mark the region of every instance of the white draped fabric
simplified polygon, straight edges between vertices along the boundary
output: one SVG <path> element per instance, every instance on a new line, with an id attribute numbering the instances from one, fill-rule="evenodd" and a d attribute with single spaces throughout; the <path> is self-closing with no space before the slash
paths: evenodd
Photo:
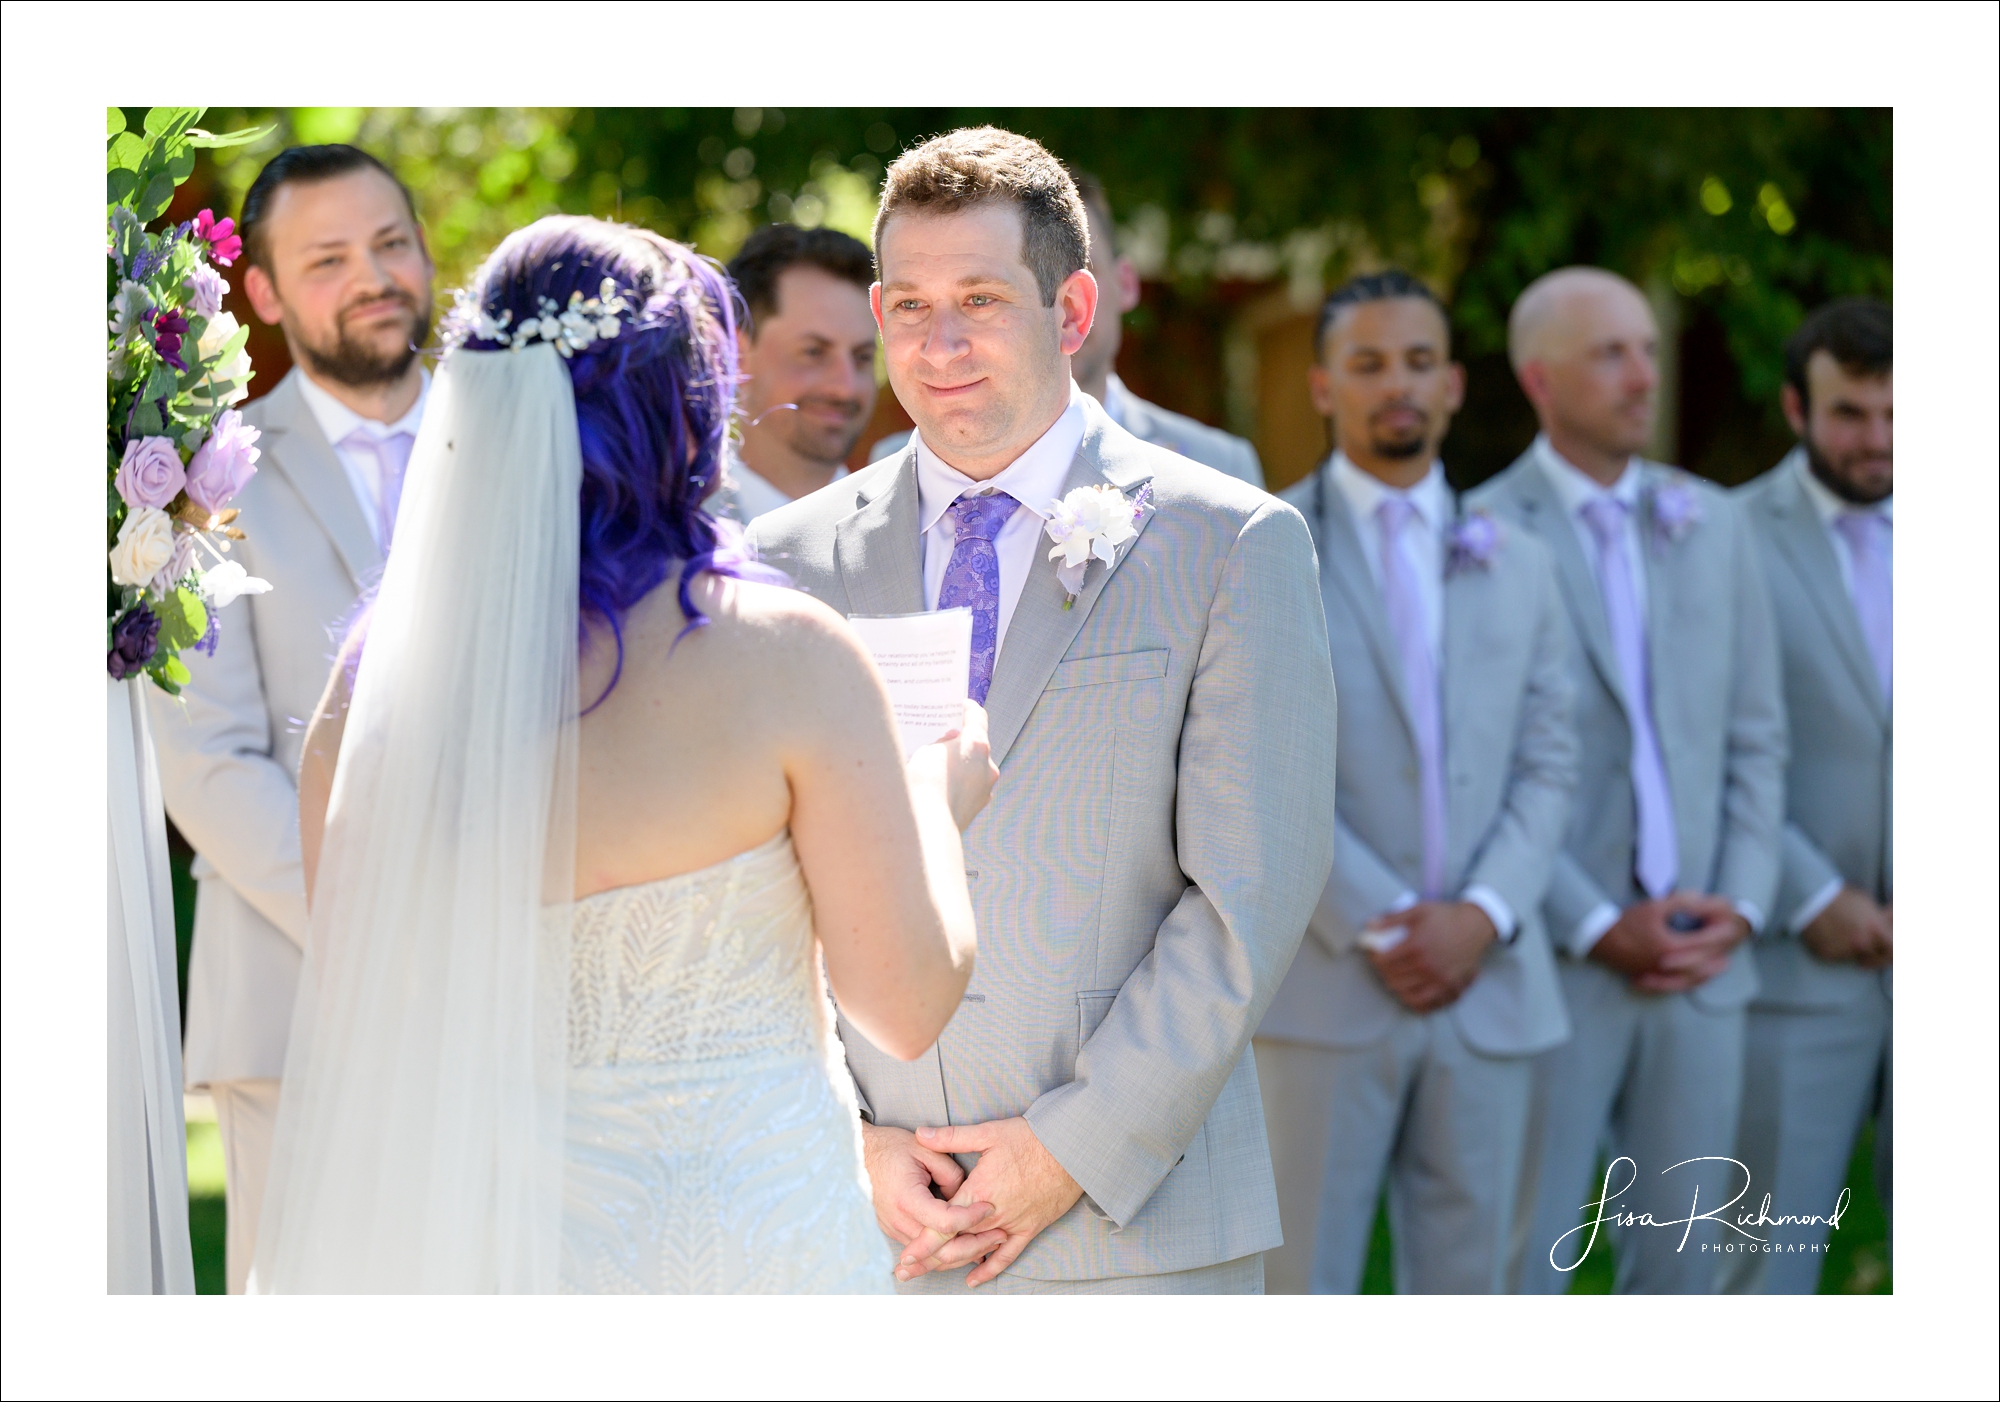
<path id="1" fill-rule="evenodd" d="M 547 1292 L 556 1289 L 561 1225 L 570 901 L 575 837 L 580 449 L 570 377 L 551 345 L 510 352 L 453 352 L 440 367 L 408 470 L 395 541 L 371 619 L 335 774 L 250 1289 L 268 1292 Z"/>
<path id="2" fill-rule="evenodd" d="M 185 1141 L 173 905 L 162 795 L 142 688 L 152 683 L 140 678 L 108 682 L 108 1046 L 107 1229 L 108 1289 L 111 1293 L 193 1294 L 195 1289 L 188 1228 Z"/>

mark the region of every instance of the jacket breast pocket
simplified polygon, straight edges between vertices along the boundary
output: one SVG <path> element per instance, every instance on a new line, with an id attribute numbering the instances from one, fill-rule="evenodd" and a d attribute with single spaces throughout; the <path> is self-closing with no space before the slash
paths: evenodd
<path id="1" fill-rule="evenodd" d="M 1165 677 L 1171 649 L 1161 648 L 1075 659 L 1060 663 L 1055 669 L 1045 689 L 1054 690 Z"/>

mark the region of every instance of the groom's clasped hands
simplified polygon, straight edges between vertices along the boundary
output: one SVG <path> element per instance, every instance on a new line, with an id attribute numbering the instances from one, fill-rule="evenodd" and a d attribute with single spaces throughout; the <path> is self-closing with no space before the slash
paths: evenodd
<path id="1" fill-rule="evenodd" d="M 907 1281 L 933 1271 L 972 1267 L 965 1283 L 973 1287 L 995 1278 L 1013 1263 L 1037 1235 L 1068 1211 L 1083 1190 L 1040 1141 L 1025 1118 L 1015 1117 L 971 1125 L 907 1130 L 866 1125 L 864 1143 L 879 1225 L 904 1245 L 896 1269 L 897 1279 Z M 953 1154 L 978 1154 L 978 1161 L 968 1174 Z"/>

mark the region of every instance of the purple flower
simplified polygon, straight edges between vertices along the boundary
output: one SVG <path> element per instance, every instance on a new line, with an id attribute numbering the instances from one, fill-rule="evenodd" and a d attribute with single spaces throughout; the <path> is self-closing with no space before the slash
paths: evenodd
<path id="1" fill-rule="evenodd" d="M 206 610 L 207 621 L 204 633 L 192 646 L 194 650 L 212 657 L 216 649 L 218 638 L 218 610 L 211 608 Z"/>
<path id="2" fill-rule="evenodd" d="M 130 273 L 131 280 L 144 284 L 168 262 L 174 246 L 185 231 L 185 226 L 170 226 L 162 232 L 156 241 L 147 241 L 134 257 Z"/>
<path id="3" fill-rule="evenodd" d="M 151 436 L 128 441 L 114 480 L 116 489 L 128 508 L 144 507 L 165 509 L 187 484 L 187 477 L 178 452 L 169 437 Z"/>
<path id="4" fill-rule="evenodd" d="M 1654 529 L 1665 542 L 1674 543 L 1685 537 L 1702 518 L 1701 504 L 1695 492 L 1683 483 L 1670 481 L 1654 485 L 1650 491 L 1650 510 Z"/>
<path id="5" fill-rule="evenodd" d="M 194 222 L 194 232 L 209 245 L 211 256 L 223 266 L 230 266 L 242 251 L 242 241 L 235 231 L 235 223 L 231 218 L 215 219 L 211 210 L 202 209 Z"/>
<path id="6" fill-rule="evenodd" d="M 226 282 L 207 262 L 196 261 L 185 282 L 195 314 L 206 321 L 213 319 L 220 310 L 228 288 Z"/>
<path id="7" fill-rule="evenodd" d="M 177 370 L 185 372 L 188 368 L 180 353 L 183 337 L 189 329 L 189 322 L 179 311 L 168 310 L 156 314 L 154 321 L 155 329 L 155 347 L 162 360 Z"/>
<path id="8" fill-rule="evenodd" d="M 113 629 L 112 646 L 107 655 L 107 669 L 112 679 L 123 680 L 140 674 L 153 657 L 160 629 L 160 619 L 143 602 L 121 617 Z"/>
<path id="9" fill-rule="evenodd" d="M 243 488 L 256 471 L 258 430 L 244 423 L 240 412 L 230 408 L 218 415 L 208 438 L 195 453 L 188 465 L 186 490 L 190 500 L 212 515 L 220 512 Z"/>
<path id="10" fill-rule="evenodd" d="M 1487 569 L 1500 541 L 1500 530 L 1491 516 L 1482 511 L 1460 518 L 1452 524 L 1447 537 L 1446 574 L 1450 575 L 1474 568 Z"/>

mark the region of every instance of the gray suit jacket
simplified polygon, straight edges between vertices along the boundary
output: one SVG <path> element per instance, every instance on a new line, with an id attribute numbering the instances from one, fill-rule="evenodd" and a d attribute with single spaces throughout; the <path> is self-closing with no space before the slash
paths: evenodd
<path id="1" fill-rule="evenodd" d="M 1791 738 L 1783 854 L 1776 909 L 1755 954 L 1762 986 L 1759 1001 L 1776 1006 L 1831 1008 L 1854 1002 L 1876 981 L 1888 986 L 1889 973 L 1819 960 L 1783 927 L 1795 910 L 1835 879 L 1885 902 L 1893 900 L 1892 768 L 1893 719 L 1825 527 L 1797 476 L 1803 449 L 1797 449 L 1774 469 L 1739 490 L 1748 519 L 1759 546 L 1777 625 Z"/>
<path id="2" fill-rule="evenodd" d="M 1786 738 L 1776 639 L 1755 545 L 1733 497 L 1711 484 L 1654 463 L 1640 464 L 1650 492 L 1639 524 L 1646 574 L 1653 713 L 1677 821 L 1680 887 L 1749 902 L 1770 917 L 1777 893 Z M 1633 875 L 1636 816 L 1629 768 L 1632 739 L 1622 681 L 1595 575 L 1552 484 L 1532 451 L 1469 496 L 1469 503 L 1538 536 L 1553 555 L 1575 637 L 1576 721 L 1581 747 L 1579 779 L 1565 850 L 1558 855 L 1543 908 L 1558 945 L 1600 901 L 1625 906 L 1642 897 Z M 1739 947 L 1726 970 L 1690 994 L 1698 1004 L 1722 1011 L 1747 1005 L 1757 986 L 1751 953 Z M 1671 543 L 1653 527 L 1650 488 L 1676 481 L 1696 495 L 1702 519 Z"/>
<path id="3" fill-rule="evenodd" d="M 1072 608 L 1044 551 L 1038 551 L 998 659 L 987 707 L 1000 785 L 964 839 L 980 939 L 976 972 L 961 1008 L 934 1048 L 912 1064 L 888 1058 L 843 1021 L 840 1032 L 867 1111 L 880 1125 L 964 1124 L 1023 1114 L 1087 1196 L 1038 1238 L 1011 1269 L 1025 1277 L 1064 1280 L 1175 1272 L 1235 1259 L 1279 1243 L 1279 1220 L 1254 1065 L 1243 1053 L 1296 950 L 1331 863 L 1335 701 L 1310 536 L 1297 512 L 1269 496 L 1133 438 L 1087 402 L 1085 434 L 1063 490 L 1106 482 L 1135 500 L 1150 482 L 1150 499 L 1114 566 L 1091 564 Z M 748 534 L 764 557 L 841 613 L 898 614 L 924 609 L 914 448 L 758 520 Z"/>
<path id="4" fill-rule="evenodd" d="M 1127 430 L 1142 440 L 1215 469 L 1257 488 L 1264 487 L 1264 476 L 1256 450 L 1249 441 L 1138 398 L 1127 389 L 1123 392 Z M 908 430 L 878 440 L 870 452 L 871 463 L 901 453 L 913 436 Z"/>
<path id="5" fill-rule="evenodd" d="M 1569 630 L 1546 549 L 1524 532 L 1506 529 L 1490 562 L 1449 573 L 1444 587 L 1443 687 L 1448 806 L 1448 889 L 1484 884 L 1502 897 L 1521 921 L 1513 943 L 1489 950 L 1478 978 L 1449 1010 L 1467 1044 L 1491 1055 L 1524 1055 L 1558 1044 L 1570 1033 L 1540 907 L 1565 829 L 1577 765 Z M 1296 961 L 1259 1034 L 1332 1047 L 1359 1047 L 1385 1036 L 1404 1011 L 1356 943 L 1362 925 L 1421 884 L 1422 838 L 1413 722 L 1383 600 L 1361 553 L 1366 547 L 1327 463 L 1283 495 L 1314 526 L 1334 673 L 1341 700 L 1335 867 Z"/>
<path id="6" fill-rule="evenodd" d="M 336 642 L 332 630 L 352 612 L 362 586 L 378 576 L 382 561 L 372 530 L 342 468 L 300 393 L 296 369 L 266 396 L 243 407 L 245 420 L 261 430 L 259 470 L 236 500 L 246 538 L 235 544 L 231 557 L 274 586 L 267 594 L 245 596 L 221 613 L 214 657 L 185 653 L 192 678 L 178 700 L 153 690 L 152 713 L 166 809 L 197 852 L 197 906 L 189 979 L 184 1079 L 190 1084 L 281 1076 L 307 920 L 297 821 L 296 778 L 304 731 L 325 686 Z"/>

